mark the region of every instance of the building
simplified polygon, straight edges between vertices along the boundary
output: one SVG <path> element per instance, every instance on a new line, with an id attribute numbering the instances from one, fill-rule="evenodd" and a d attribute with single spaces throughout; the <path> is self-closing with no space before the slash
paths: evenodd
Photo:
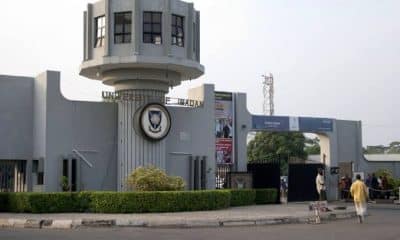
<path id="1" fill-rule="evenodd" d="M 252 115 L 247 110 L 245 93 L 216 92 L 213 85 L 206 84 L 190 90 L 187 99 L 175 99 L 165 96 L 170 87 L 177 86 L 183 81 L 198 78 L 206 71 L 200 63 L 200 13 L 194 9 L 193 4 L 177 0 L 102 0 L 89 5 L 84 14 L 84 51 L 80 74 L 94 80 L 98 80 L 115 87 L 115 92 L 103 92 L 104 102 L 69 101 L 60 94 L 60 72 L 47 71 L 34 78 L 0 75 L 0 135 L 0 191 L 62 191 L 62 178 L 66 179 L 72 190 L 106 190 L 127 191 L 126 178 L 136 167 L 153 165 L 165 170 L 170 174 L 185 178 L 187 189 L 215 189 L 218 165 L 228 166 L 231 171 L 247 171 L 246 145 L 248 133 L 254 131 L 298 131 L 318 134 L 321 140 L 321 161 L 329 168 L 335 168 L 342 164 L 357 163 L 362 157 L 361 122 L 321 118 Z M 327 175 L 327 181 L 330 199 L 336 199 L 338 175 Z"/>

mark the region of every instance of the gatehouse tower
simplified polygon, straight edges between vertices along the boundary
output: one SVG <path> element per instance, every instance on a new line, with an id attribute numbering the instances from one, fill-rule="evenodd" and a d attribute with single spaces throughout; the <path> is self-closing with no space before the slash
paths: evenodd
<path id="1" fill-rule="evenodd" d="M 87 9 L 84 13 L 84 46 L 83 61 L 80 68 L 80 75 L 91 79 L 100 81 L 115 88 L 115 95 L 118 100 L 118 191 L 126 190 L 125 179 L 136 167 L 152 165 L 164 169 L 166 165 L 166 147 L 164 138 L 168 133 L 173 120 L 164 106 L 165 96 L 171 87 L 178 86 L 182 81 L 195 79 L 204 74 L 204 68 L 200 63 L 200 13 L 194 9 L 194 4 L 177 0 L 102 0 L 92 4 L 88 4 Z"/>

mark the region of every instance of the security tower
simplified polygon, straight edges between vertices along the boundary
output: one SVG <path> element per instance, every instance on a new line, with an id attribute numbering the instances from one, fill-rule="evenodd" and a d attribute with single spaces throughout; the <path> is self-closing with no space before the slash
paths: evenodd
<path id="1" fill-rule="evenodd" d="M 164 106 L 164 100 L 169 88 L 180 85 L 181 81 L 196 79 L 204 73 L 204 68 L 200 63 L 200 13 L 194 9 L 193 4 L 177 0 L 102 0 L 89 5 L 84 13 L 84 59 L 80 68 L 80 75 L 94 80 L 98 80 L 115 88 L 115 93 L 118 97 L 118 190 L 126 190 L 125 181 L 126 177 L 137 167 L 152 165 L 165 170 L 166 164 L 165 138 L 173 121 L 168 111 Z"/>

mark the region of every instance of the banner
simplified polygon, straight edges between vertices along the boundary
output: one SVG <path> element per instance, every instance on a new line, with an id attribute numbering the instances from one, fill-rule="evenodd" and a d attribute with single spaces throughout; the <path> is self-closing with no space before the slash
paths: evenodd
<path id="1" fill-rule="evenodd" d="M 216 127 L 215 131 L 216 141 L 216 158 L 217 164 L 233 164 L 233 140 L 234 134 L 233 121 L 234 123 L 233 114 L 233 97 L 232 93 L 222 92 L 215 92 L 215 111 Z"/>

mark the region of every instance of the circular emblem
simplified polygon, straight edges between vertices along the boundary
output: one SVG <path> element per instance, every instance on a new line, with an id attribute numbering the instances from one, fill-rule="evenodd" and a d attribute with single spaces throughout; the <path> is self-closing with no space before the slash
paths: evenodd
<path id="1" fill-rule="evenodd" d="M 140 114 L 140 120 L 139 118 L 140 127 L 145 136 L 152 140 L 158 141 L 164 139 L 168 134 L 170 130 L 171 126 L 171 118 L 169 113 L 167 109 L 163 105 L 156 103 L 152 103 L 145 106 L 142 110 Z"/>

